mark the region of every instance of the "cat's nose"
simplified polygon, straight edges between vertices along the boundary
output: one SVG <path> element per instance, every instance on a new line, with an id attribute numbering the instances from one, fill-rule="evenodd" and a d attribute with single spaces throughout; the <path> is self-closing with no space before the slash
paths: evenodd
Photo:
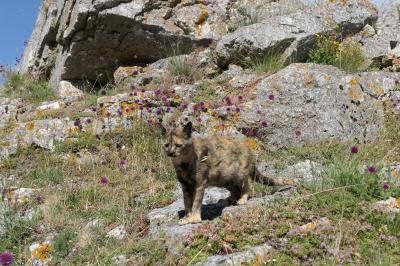
<path id="1" fill-rule="evenodd" d="M 167 152 L 167 156 L 172 157 L 174 156 L 174 153 L 172 152 Z"/>

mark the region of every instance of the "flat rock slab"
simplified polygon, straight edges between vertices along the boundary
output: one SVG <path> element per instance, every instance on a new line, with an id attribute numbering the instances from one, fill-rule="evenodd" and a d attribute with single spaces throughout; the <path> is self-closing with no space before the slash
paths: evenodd
<path id="1" fill-rule="evenodd" d="M 165 236 L 166 244 L 170 252 L 174 252 L 178 251 L 182 248 L 188 237 L 192 235 L 205 221 L 212 222 L 216 222 L 221 215 L 233 215 L 250 207 L 259 206 L 267 204 L 273 200 L 290 195 L 294 191 L 292 190 L 277 193 L 258 198 L 251 198 L 245 205 L 235 206 L 231 206 L 224 208 L 218 203 L 219 200 L 224 199 L 229 196 L 229 192 L 223 188 L 212 187 L 207 189 L 205 195 L 202 208 L 202 223 L 182 225 L 178 225 L 179 218 L 183 217 L 184 213 L 183 199 L 179 198 L 173 203 L 165 207 L 152 210 L 149 214 L 148 217 L 150 221 L 150 232 L 154 235 L 162 234 Z"/>

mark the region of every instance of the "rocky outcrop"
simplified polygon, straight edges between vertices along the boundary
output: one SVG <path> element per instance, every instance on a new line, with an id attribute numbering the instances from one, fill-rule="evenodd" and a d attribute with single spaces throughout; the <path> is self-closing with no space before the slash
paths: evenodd
<path id="1" fill-rule="evenodd" d="M 118 66 L 148 63 L 175 53 L 186 53 L 198 47 L 208 46 L 212 41 L 220 38 L 225 32 L 225 15 L 227 1 L 204 1 L 200 3 L 193 1 L 176 1 L 100 0 L 93 1 L 85 0 L 69 0 L 49 1 L 45 0 L 42 4 L 35 28 L 28 46 L 25 51 L 21 66 L 21 73 L 30 72 L 40 74 L 51 74 L 51 85 L 56 88 L 61 80 L 78 80 L 87 79 L 93 81 L 106 81 L 112 79 L 113 72 Z"/>
<path id="2" fill-rule="evenodd" d="M 377 10 L 369 1 L 346 1 L 346 3 L 333 1 L 327 1 L 322 3 L 300 11 L 287 15 L 270 18 L 249 26 L 243 27 L 232 33 L 225 35 L 218 43 L 216 49 L 216 54 L 218 65 L 224 67 L 233 62 L 242 63 L 245 58 L 279 53 L 284 53 L 286 61 L 294 62 L 301 62 L 305 59 L 308 52 L 315 44 L 315 34 L 333 31 L 338 25 L 344 34 L 350 34 L 358 32 L 368 23 L 373 24 L 377 18 Z"/>

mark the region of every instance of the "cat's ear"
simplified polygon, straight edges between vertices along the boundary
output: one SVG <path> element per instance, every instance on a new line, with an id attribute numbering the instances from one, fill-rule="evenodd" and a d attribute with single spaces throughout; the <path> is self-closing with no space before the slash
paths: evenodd
<path id="1" fill-rule="evenodd" d="M 183 131 L 184 135 L 188 137 L 189 138 L 191 137 L 192 131 L 192 122 L 189 121 L 183 128 Z"/>

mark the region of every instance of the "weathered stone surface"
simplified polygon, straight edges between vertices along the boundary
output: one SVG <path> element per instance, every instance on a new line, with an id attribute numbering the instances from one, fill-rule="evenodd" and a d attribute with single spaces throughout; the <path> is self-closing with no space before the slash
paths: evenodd
<path id="1" fill-rule="evenodd" d="M 376 30 L 375 34 L 364 34 L 360 41 L 363 45 L 363 50 L 366 57 L 374 61 L 378 66 L 385 67 L 385 62 L 386 58 L 389 51 L 397 46 L 400 47 L 400 15 L 399 11 L 400 5 L 400 0 L 389 0 L 380 11 L 379 17 L 377 22 L 375 26 Z"/>
<path id="2" fill-rule="evenodd" d="M 284 177 L 287 179 L 291 180 L 295 183 L 301 181 L 314 181 L 318 178 L 321 177 L 324 171 L 323 167 L 321 164 L 307 160 L 306 161 L 297 163 L 297 164 L 287 166 L 286 168 L 280 170 L 275 168 L 274 165 L 277 162 L 266 162 L 268 161 L 261 162 L 258 168 L 264 175 L 272 177 L 280 178 Z"/>
<path id="3" fill-rule="evenodd" d="M 378 134 L 383 124 L 383 106 L 378 97 L 385 97 L 385 93 L 394 90 L 397 74 L 379 76 L 379 74 L 370 73 L 350 75 L 345 73 L 334 67 L 311 64 L 293 64 L 273 75 L 262 79 L 256 87 L 255 100 L 246 103 L 242 108 L 241 115 L 236 126 L 243 131 L 254 129 L 258 138 L 265 142 L 272 148 L 276 148 L 334 139 L 342 141 L 355 140 L 362 142 L 373 140 Z"/>
<path id="4" fill-rule="evenodd" d="M 265 19 L 269 19 L 273 17 L 279 16 L 286 15 L 293 13 L 306 8 L 306 5 L 302 1 L 292 0 L 267 1 L 261 0 L 239 0 L 237 1 L 231 1 L 232 5 L 229 9 L 228 16 L 229 16 L 228 29 L 229 31 L 233 31 L 242 26 L 253 24 Z"/>
<path id="5" fill-rule="evenodd" d="M 121 240 L 127 236 L 124 225 L 119 225 L 119 226 L 115 228 L 107 233 L 107 236 L 110 237 L 116 238 Z"/>
<path id="6" fill-rule="evenodd" d="M 0 128 L 1 128 L 8 124 L 8 122 L 16 117 L 18 109 L 19 104 L 20 106 L 20 101 L 17 99 L 12 99 L 0 97 Z"/>
<path id="7" fill-rule="evenodd" d="M 192 235 L 203 223 L 182 225 L 178 225 L 178 221 L 184 214 L 184 206 L 181 192 L 178 189 L 177 200 L 171 204 L 165 207 L 152 210 L 148 216 L 150 223 L 150 233 L 155 234 L 164 233 L 166 237 L 166 244 L 170 252 L 174 252 L 178 251 L 183 247 L 182 244 L 186 242 L 188 237 Z M 272 195 L 268 195 L 260 198 L 251 198 L 245 205 L 233 206 L 229 206 L 225 208 L 220 204 L 220 200 L 227 198 L 231 194 L 225 188 L 211 187 L 206 189 L 202 207 L 202 220 L 211 220 L 211 222 L 217 221 L 219 216 L 224 215 L 228 215 L 232 216 L 250 207 L 255 207 L 265 205 L 277 198 L 288 195 L 294 191 L 290 190 L 283 192 L 279 192 Z"/>
<path id="8" fill-rule="evenodd" d="M 233 253 L 232 254 L 211 256 L 204 261 L 195 265 L 199 266 L 220 266 L 224 265 L 228 266 L 241 265 L 261 265 L 261 263 L 268 260 L 268 255 L 273 246 L 271 246 L 266 244 L 262 245 L 253 247 L 246 251 Z"/>
<path id="9" fill-rule="evenodd" d="M 71 83 L 72 82 L 66 81 L 61 81 L 59 84 L 58 93 L 60 98 L 66 102 L 68 103 L 76 101 L 83 99 L 84 95 L 85 94 Z"/>
<path id="10" fill-rule="evenodd" d="M 50 264 L 52 258 L 51 256 L 51 252 L 52 248 L 50 239 L 47 239 L 46 241 L 40 242 L 33 243 L 33 244 L 29 246 L 30 257 L 29 261 L 29 265 L 40 266 L 45 266 Z"/>
<path id="11" fill-rule="evenodd" d="M 226 32 L 225 14 L 227 1 L 204 1 L 200 3 L 193 1 L 180 2 L 172 0 L 166 1 L 112 0 L 104 1 L 74 0 L 60 0 L 55 3 L 51 1 L 43 1 L 32 37 L 24 54 L 21 66 L 21 73 L 49 72 L 51 68 L 51 86 L 57 88 L 61 80 L 77 80 L 88 79 L 92 81 L 107 81 L 112 79 L 114 70 L 119 66 L 147 63 L 166 57 L 171 49 L 179 49 L 179 53 L 187 53 L 198 47 L 208 46 L 212 41 L 220 38 Z"/>
<path id="12" fill-rule="evenodd" d="M 400 213 L 400 198 L 396 198 L 390 197 L 386 200 L 384 200 L 376 202 L 373 206 L 374 209 L 380 212 L 392 214 L 396 214 Z"/>
<path id="13" fill-rule="evenodd" d="M 60 109 L 64 107 L 65 107 L 65 103 L 61 101 L 56 101 L 52 102 L 48 102 L 42 103 L 39 107 L 38 105 L 37 110 L 41 111 L 48 110 L 55 110 Z"/>
<path id="14" fill-rule="evenodd" d="M 217 65 L 224 67 L 233 62 L 243 62 L 244 57 L 253 56 L 258 56 L 270 53 L 284 52 L 285 56 L 292 61 L 300 61 L 304 60 L 309 50 L 314 47 L 314 34 L 332 31 L 336 25 L 340 25 L 345 33 L 355 33 L 361 30 L 366 24 L 374 22 L 377 18 L 377 10 L 369 1 L 347 1 L 345 5 L 339 2 L 325 1 L 306 9 L 284 16 L 273 17 L 252 25 L 240 28 L 235 32 L 225 35 L 218 43 L 216 49 Z"/>

